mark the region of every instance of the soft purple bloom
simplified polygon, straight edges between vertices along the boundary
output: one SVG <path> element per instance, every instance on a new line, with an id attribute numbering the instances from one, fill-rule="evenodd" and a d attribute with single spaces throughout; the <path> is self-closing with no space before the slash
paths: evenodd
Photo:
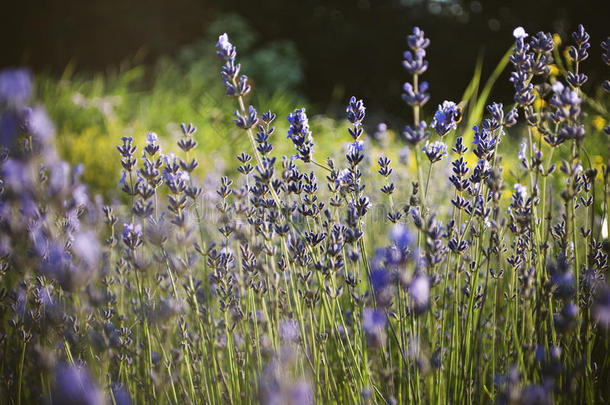
<path id="1" fill-rule="evenodd" d="M 429 303 L 430 293 L 430 281 L 428 277 L 421 274 L 419 274 L 414 276 L 409 285 L 408 289 L 409 295 L 413 302 L 416 311 L 421 312 L 427 308 Z"/>
<path id="2" fill-rule="evenodd" d="M 362 322 L 362 326 L 370 342 L 376 345 L 381 344 L 383 339 L 386 320 L 385 312 L 371 308 L 364 308 L 362 314 L 363 318 Z"/>
<path id="3" fill-rule="evenodd" d="M 390 285 L 391 279 L 390 275 L 388 271 L 383 264 L 373 264 L 370 275 L 371 279 L 372 288 L 375 294 L 378 294 L 388 287 Z"/>
<path id="4" fill-rule="evenodd" d="M 599 294 L 594 304 L 593 309 L 593 314 L 595 319 L 602 327 L 606 329 L 610 329 L 610 286 L 607 285 Z"/>
<path id="5" fill-rule="evenodd" d="M 410 246 L 415 240 L 415 236 L 411 230 L 409 230 L 407 226 L 401 223 L 397 223 L 390 231 L 390 238 L 394 245 L 403 250 Z"/>
<path id="6" fill-rule="evenodd" d="M 282 320 L 280 323 L 280 335 L 282 340 L 291 342 L 295 342 L 298 340 L 300 335 L 297 320 Z"/>
<path id="7" fill-rule="evenodd" d="M 30 99 L 33 87 L 32 76 L 29 70 L 25 69 L 8 69 L 0 71 L 0 104 L 11 104 L 20 107 L 25 105 L 28 101 Z"/>
<path id="8" fill-rule="evenodd" d="M 4 181 L 12 190 L 14 192 L 18 194 L 29 189 L 32 185 L 32 178 L 30 172 L 30 167 L 18 160 L 14 159 L 8 159 L 0 168 L 0 172 Z"/>
<path id="9" fill-rule="evenodd" d="M 50 140 L 54 136 L 55 130 L 54 125 L 48 116 L 44 108 L 40 107 L 35 107 L 26 109 L 25 124 L 28 132 L 39 141 L 46 142 Z"/>
<path id="10" fill-rule="evenodd" d="M 129 405 L 132 403 L 128 392 L 126 388 L 122 384 L 114 383 L 111 386 L 111 396 L 112 394 L 111 404 L 116 405 Z"/>
<path id="11" fill-rule="evenodd" d="M 410 156 L 410 150 L 408 146 L 405 146 L 398 151 L 399 157 L 399 161 L 403 164 L 407 164 L 409 156 Z"/>
<path id="12" fill-rule="evenodd" d="M 105 400 L 101 391 L 93 381 L 89 373 L 84 366 L 79 367 L 75 366 L 61 365 L 55 369 L 55 381 L 51 397 L 53 405 L 63 405 L 67 404 L 82 405 L 101 405 L 105 404 Z"/>
<path id="13" fill-rule="evenodd" d="M 92 231 L 83 231 L 75 235 L 72 250 L 74 253 L 87 267 L 92 268 L 99 264 L 101 257 L 101 248 L 96 234 Z"/>

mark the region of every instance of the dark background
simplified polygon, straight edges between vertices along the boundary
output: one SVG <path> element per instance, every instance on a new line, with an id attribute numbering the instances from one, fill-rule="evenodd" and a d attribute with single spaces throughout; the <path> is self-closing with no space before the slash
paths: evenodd
<path id="1" fill-rule="evenodd" d="M 530 34 L 541 30 L 560 33 L 566 43 L 578 23 L 583 23 L 592 37 L 590 55 L 583 68 L 591 76 L 589 85 L 598 84 L 610 75 L 600 58 L 600 42 L 609 34 L 610 0 L 573 1 L 569 0 L 464 1 L 386 0 L 304 0 L 300 1 L 196 0 L 20 0 L 3 3 L 0 26 L 0 67 L 26 65 L 35 71 L 59 76 L 69 63 L 74 63 L 78 72 L 93 73 L 106 70 L 136 56 L 138 63 L 152 64 L 162 55 L 173 56 L 182 46 L 198 41 L 217 16 L 228 12 L 240 14 L 258 31 L 257 44 L 279 39 L 293 41 L 302 58 L 305 77 L 298 88 L 318 111 L 336 112 L 347 97 L 353 94 L 363 98 L 377 115 L 399 115 L 405 108 L 400 98 L 402 83 L 409 78 L 401 65 L 402 53 L 406 48 L 405 37 L 415 25 L 420 26 L 433 43 L 428 49 L 429 70 L 423 78 L 430 83 L 433 103 L 448 99 L 458 100 L 471 77 L 478 54 L 484 52 L 484 79 L 512 43 L 512 29 L 521 24 Z M 512 98 L 506 71 L 495 89 L 494 98 L 507 101 Z"/>

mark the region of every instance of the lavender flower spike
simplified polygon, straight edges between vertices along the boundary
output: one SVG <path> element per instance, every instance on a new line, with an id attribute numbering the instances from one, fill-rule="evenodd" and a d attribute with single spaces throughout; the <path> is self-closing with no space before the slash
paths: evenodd
<path id="1" fill-rule="evenodd" d="M 308 118 L 304 108 L 296 110 L 288 115 L 287 118 L 290 124 L 287 138 L 293 142 L 298 153 L 296 156 L 306 162 L 310 162 L 313 156 L 313 149 L 314 145 L 310 129 L 309 131 Z"/>
<path id="2" fill-rule="evenodd" d="M 220 35 L 216 45 L 217 51 L 217 56 L 225 62 L 221 70 L 221 76 L 226 89 L 226 95 L 234 97 L 244 96 L 250 92 L 251 87 L 248 83 L 248 78 L 244 75 L 238 78 L 240 70 L 240 64 L 236 63 L 236 48 L 229 40 L 228 35 L 225 33 Z"/>

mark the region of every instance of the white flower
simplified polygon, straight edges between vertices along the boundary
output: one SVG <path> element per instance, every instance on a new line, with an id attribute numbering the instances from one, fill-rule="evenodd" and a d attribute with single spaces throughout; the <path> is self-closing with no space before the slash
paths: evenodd
<path id="1" fill-rule="evenodd" d="M 517 39 L 522 38 L 526 38 L 528 35 L 526 31 L 525 31 L 523 27 L 519 26 L 513 30 L 513 37 L 515 37 Z"/>
<path id="2" fill-rule="evenodd" d="M 562 93 L 564 89 L 564 85 L 559 81 L 556 81 L 552 86 L 552 90 L 556 93 Z"/>

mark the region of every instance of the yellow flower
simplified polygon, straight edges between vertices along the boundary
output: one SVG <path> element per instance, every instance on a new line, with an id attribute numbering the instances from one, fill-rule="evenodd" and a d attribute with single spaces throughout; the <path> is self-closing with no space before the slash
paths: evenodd
<path id="1" fill-rule="evenodd" d="M 602 156 L 600 155 L 595 155 L 593 159 L 593 167 L 598 170 L 597 171 L 597 177 L 596 175 L 597 180 L 603 180 L 602 172 L 602 168 L 604 164 L 604 160 Z"/>
<path id="2" fill-rule="evenodd" d="M 534 102 L 534 108 L 537 110 L 539 110 L 545 107 L 546 105 L 546 101 L 539 97 L 537 97 Z"/>
<path id="3" fill-rule="evenodd" d="M 549 64 L 550 70 L 549 72 L 550 76 L 557 76 L 561 73 L 555 64 L 551 64 L 550 66 Z"/>
<path id="4" fill-rule="evenodd" d="M 593 127 L 598 131 L 602 131 L 606 124 L 606 120 L 600 115 L 596 115 L 593 120 L 592 123 Z"/>
<path id="5" fill-rule="evenodd" d="M 553 34 L 553 41 L 556 47 L 560 46 L 562 42 L 561 36 L 557 33 Z"/>

